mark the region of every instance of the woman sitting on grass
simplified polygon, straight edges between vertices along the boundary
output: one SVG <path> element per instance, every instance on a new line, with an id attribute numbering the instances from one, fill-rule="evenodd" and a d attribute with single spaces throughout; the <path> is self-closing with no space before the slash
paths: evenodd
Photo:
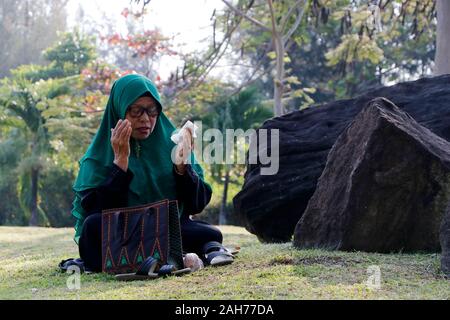
<path id="1" fill-rule="evenodd" d="M 79 246 L 79 252 L 86 270 L 97 272 L 102 271 L 101 213 L 104 209 L 128 207 L 143 205 L 166 199 L 179 201 L 181 213 L 180 222 L 183 247 L 183 251 L 197 253 L 205 263 L 215 265 L 231 263 L 234 259 L 223 246 L 211 246 L 211 241 L 222 243 L 222 235 L 219 229 L 204 222 L 192 220 L 190 216 L 201 212 L 210 201 L 212 193 L 211 187 L 204 181 L 202 168 L 194 161 L 189 164 L 185 164 L 189 156 L 193 160 L 192 147 L 192 133 L 187 129 L 176 149 L 176 164 L 172 163 L 171 152 L 175 145 L 170 138 L 175 128 L 162 111 L 160 96 L 154 84 L 146 77 L 139 75 L 127 75 L 116 81 L 113 85 L 100 127 L 86 153 L 80 161 L 80 170 L 74 186 L 76 195 L 73 205 L 72 215 L 77 218 L 75 240 Z M 211 247 L 218 252 L 210 254 Z"/>

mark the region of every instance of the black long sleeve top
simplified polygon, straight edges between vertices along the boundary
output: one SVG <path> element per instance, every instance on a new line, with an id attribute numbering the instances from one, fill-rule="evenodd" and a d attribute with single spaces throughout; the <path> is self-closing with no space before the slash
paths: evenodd
<path id="1" fill-rule="evenodd" d="M 127 207 L 127 197 L 129 185 L 133 177 L 132 171 L 125 172 L 114 163 L 109 175 L 99 187 L 85 190 L 81 192 L 81 204 L 87 215 L 99 212 L 105 209 Z M 183 212 L 183 217 L 188 217 L 200 213 L 204 209 L 211 199 L 212 191 L 210 187 L 201 179 L 193 169 L 191 165 L 187 165 L 185 174 L 181 175 L 176 172 L 174 166 L 173 173 L 176 180 L 177 196 L 177 200 L 183 203 L 184 207 Z"/>

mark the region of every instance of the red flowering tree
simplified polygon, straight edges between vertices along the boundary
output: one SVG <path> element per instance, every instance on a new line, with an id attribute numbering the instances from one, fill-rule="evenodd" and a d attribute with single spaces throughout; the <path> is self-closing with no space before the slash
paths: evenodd
<path id="1" fill-rule="evenodd" d="M 156 81 L 160 80 L 156 71 L 157 65 L 162 57 L 168 55 L 178 55 L 171 47 L 170 38 L 164 36 L 159 29 L 150 30 L 146 29 L 141 18 L 145 15 L 145 10 L 137 11 L 127 8 L 122 11 L 122 16 L 126 21 L 128 29 L 126 35 L 117 32 L 100 37 L 103 42 L 105 54 L 108 56 L 108 60 L 114 64 L 120 70 L 125 70 L 132 71 L 143 74 Z M 107 70 L 103 70 L 107 73 Z"/>

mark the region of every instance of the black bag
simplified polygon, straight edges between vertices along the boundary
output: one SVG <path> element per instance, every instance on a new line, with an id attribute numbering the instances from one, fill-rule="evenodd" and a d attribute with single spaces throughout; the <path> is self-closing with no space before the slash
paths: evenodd
<path id="1" fill-rule="evenodd" d="M 179 269 L 183 268 L 182 245 L 177 201 L 162 200 L 158 202 L 142 206 L 103 210 L 102 213 L 102 268 L 103 272 L 116 274 L 121 273 L 129 273 L 136 272 L 140 265 L 147 257 L 151 256 L 159 261 L 161 265 L 171 264 Z"/>

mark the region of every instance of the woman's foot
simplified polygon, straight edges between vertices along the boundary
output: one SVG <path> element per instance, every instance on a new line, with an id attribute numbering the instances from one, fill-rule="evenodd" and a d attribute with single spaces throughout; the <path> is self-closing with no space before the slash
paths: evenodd
<path id="1" fill-rule="evenodd" d="M 234 261 L 234 256 L 230 253 L 228 249 L 226 248 L 220 243 L 216 241 L 212 241 L 205 244 L 203 248 L 204 256 L 206 264 L 213 266 L 218 266 L 230 264 Z"/>

